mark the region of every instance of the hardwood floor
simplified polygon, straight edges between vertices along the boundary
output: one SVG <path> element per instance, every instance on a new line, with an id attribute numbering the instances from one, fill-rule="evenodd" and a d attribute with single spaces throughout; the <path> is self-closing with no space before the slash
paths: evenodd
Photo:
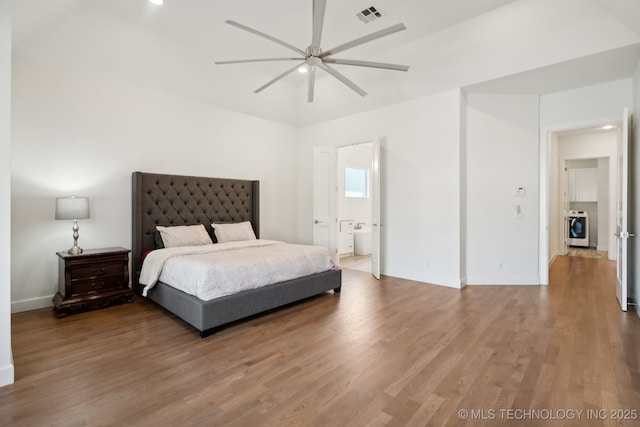
<path id="1" fill-rule="evenodd" d="M 360 271 L 371 272 L 372 266 L 372 262 L 371 255 L 355 255 L 349 256 L 341 257 L 339 262 L 341 267 Z"/>
<path id="2" fill-rule="evenodd" d="M 234 324 L 203 340 L 194 330 L 151 303 L 136 297 L 135 302 L 58 319 L 47 309 L 12 315 L 16 383 L 0 389 L 0 424 L 15 426 L 174 426 L 261 426 L 266 425 L 343 426 L 579 426 L 640 425 L 640 370 L 640 320 L 634 312 L 621 313 L 615 299 L 615 263 L 606 260 L 578 257 L 558 257 L 550 272 L 551 286 L 479 286 L 458 290 L 387 277 L 378 282 L 368 273 L 345 269 L 342 293 L 322 296 Z M 619 422 L 611 418 L 617 415 L 635 416 L 636 420 Z M 471 419 L 464 421 L 464 409 Z"/>
<path id="3" fill-rule="evenodd" d="M 594 248 L 577 247 L 569 246 L 567 256 L 577 256 L 584 257 L 597 258 L 608 259 L 608 251 L 599 251 Z"/>

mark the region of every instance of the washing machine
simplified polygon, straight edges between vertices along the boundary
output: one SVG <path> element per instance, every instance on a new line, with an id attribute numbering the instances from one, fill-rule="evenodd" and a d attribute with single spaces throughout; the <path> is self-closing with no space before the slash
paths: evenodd
<path id="1" fill-rule="evenodd" d="M 589 247 L 589 232 L 588 215 L 586 211 L 576 210 L 572 210 L 567 212 L 568 242 L 569 246 Z"/>

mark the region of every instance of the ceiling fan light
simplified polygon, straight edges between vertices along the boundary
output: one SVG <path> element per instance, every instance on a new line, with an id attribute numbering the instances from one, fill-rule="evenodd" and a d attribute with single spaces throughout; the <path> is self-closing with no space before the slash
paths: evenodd
<path id="1" fill-rule="evenodd" d="M 308 67 L 306 65 L 302 65 L 297 68 L 298 72 L 302 74 L 306 74 L 308 71 Z"/>

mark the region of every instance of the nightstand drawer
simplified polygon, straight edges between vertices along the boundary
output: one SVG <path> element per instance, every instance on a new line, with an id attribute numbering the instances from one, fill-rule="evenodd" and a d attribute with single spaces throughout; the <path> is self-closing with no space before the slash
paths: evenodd
<path id="1" fill-rule="evenodd" d="M 133 298 L 133 293 L 129 286 L 129 249 L 119 247 L 86 250 L 79 254 L 70 254 L 66 252 L 58 252 L 58 291 L 52 300 L 60 318 L 70 312 L 103 307 L 113 302 L 126 301 L 131 302 Z"/>
<path id="2" fill-rule="evenodd" d="M 91 265 L 87 265 L 71 269 L 71 281 L 100 278 L 111 276 L 123 275 L 123 264 L 122 260 L 120 263 L 98 263 Z"/>
<path id="3" fill-rule="evenodd" d="M 89 293 L 121 288 L 125 287 L 124 279 L 122 275 L 120 276 L 105 277 L 105 279 L 76 281 L 72 282 L 72 294 L 75 295 L 87 294 Z"/>

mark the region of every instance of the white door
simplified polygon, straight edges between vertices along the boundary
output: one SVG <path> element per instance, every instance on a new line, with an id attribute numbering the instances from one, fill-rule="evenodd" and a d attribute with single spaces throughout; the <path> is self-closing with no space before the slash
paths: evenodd
<path id="1" fill-rule="evenodd" d="M 328 248 L 335 263 L 338 265 L 339 259 L 337 255 L 336 236 L 337 232 L 336 228 L 337 220 L 336 211 L 337 189 L 336 181 L 337 173 L 337 159 L 335 147 L 314 147 L 314 154 L 313 183 L 313 245 L 322 246 Z"/>
<path id="2" fill-rule="evenodd" d="M 627 311 L 627 278 L 628 238 L 633 236 L 628 230 L 628 152 L 629 130 L 629 118 L 628 111 L 625 107 L 623 114 L 621 130 L 618 140 L 617 161 L 617 187 L 616 210 L 616 241 L 617 253 L 616 276 L 616 295 L 621 307 L 622 311 Z"/>
<path id="3" fill-rule="evenodd" d="M 380 145 L 377 140 L 372 142 L 372 169 L 371 188 L 372 210 L 372 254 L 371 263 L 372 269 L 371 273 L 378 279 L 380 279 L 380 237 L 381 233 L 380 208 L 380 177 L 381 173 L 380 164 Z"/>

